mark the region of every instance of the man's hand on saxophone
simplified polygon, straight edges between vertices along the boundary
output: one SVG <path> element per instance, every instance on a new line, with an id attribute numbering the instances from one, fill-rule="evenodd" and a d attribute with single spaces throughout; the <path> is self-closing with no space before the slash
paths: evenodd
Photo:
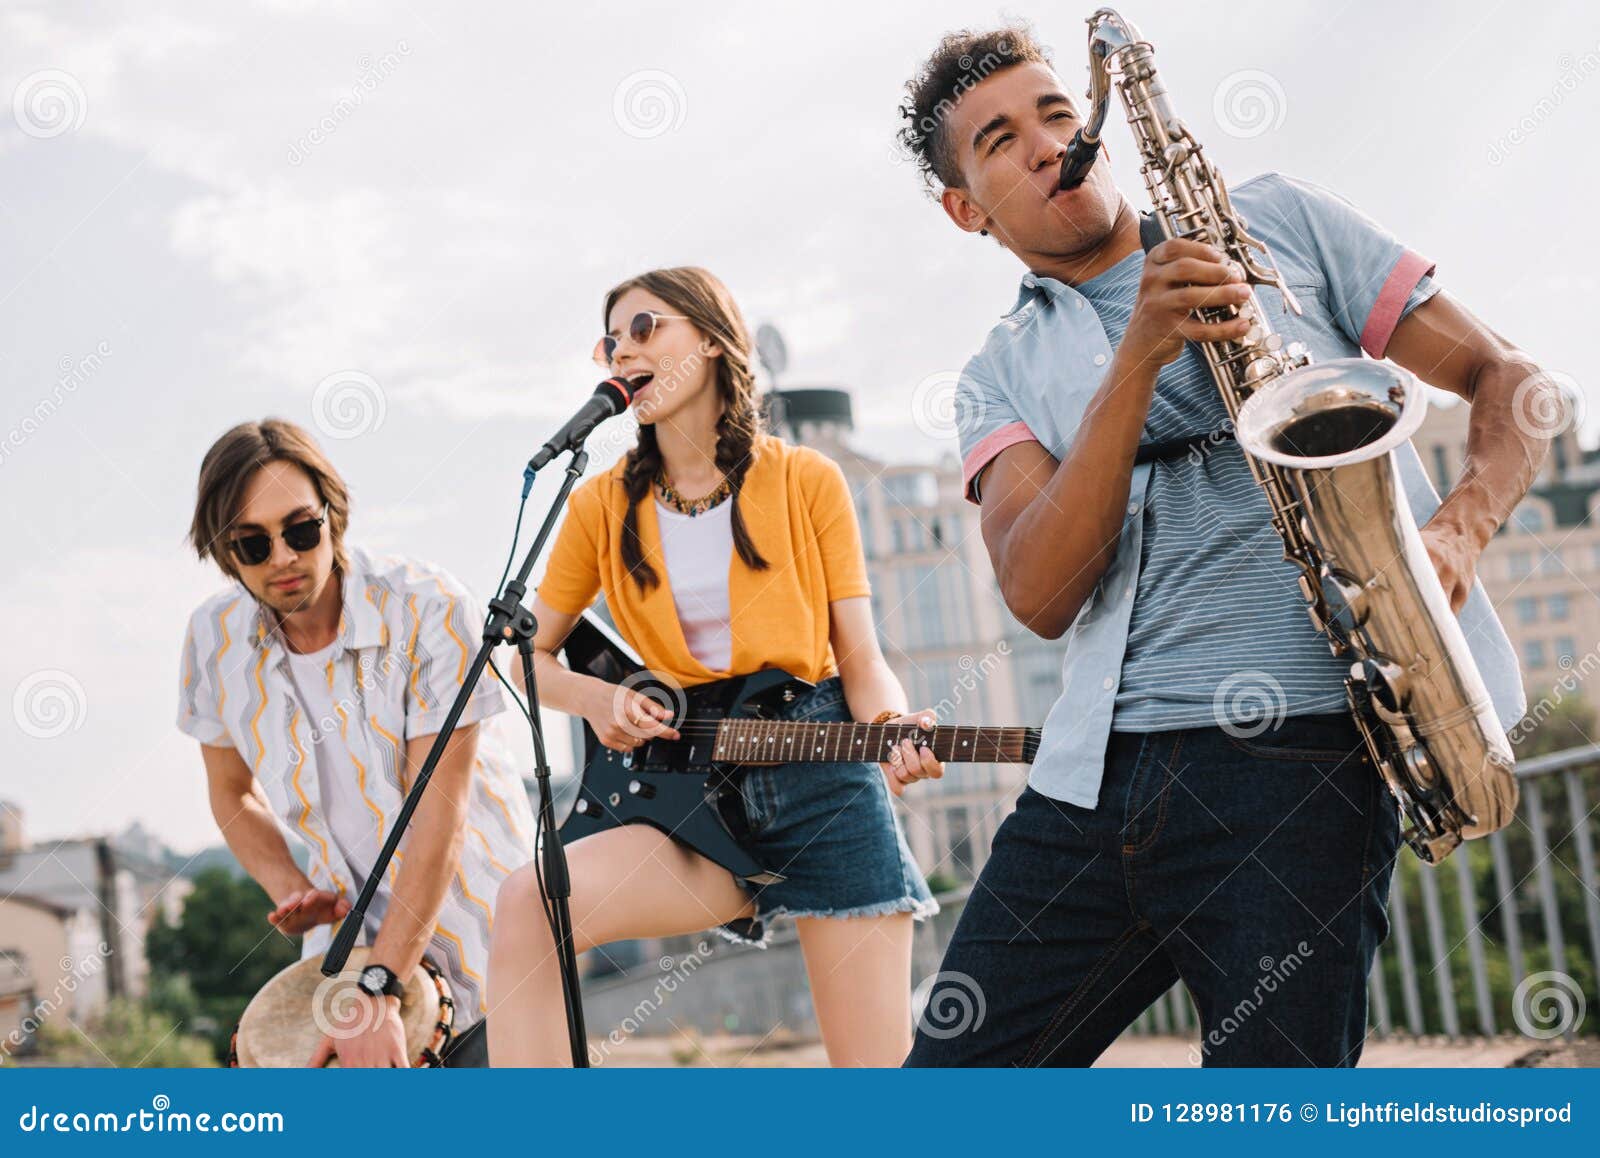
<path id="1" fill-rule="evenodd" d="M 1222 341 L 1243 337 L 1250 324 L 1243 317 L 1216 323 L 1205 323 L 1192 315 L 1199 308 L 1240 305 L 1250 297 L 1251 287 L 1245 282 L 1242 271 L 1218 248 L 1199 242 L 1174 237 L 1152 248 L 1146 256 L 1136 303 L 1120 349 L 1137 353 L 1142 360 L 1159 367 L 1179 358 L 1185 341 Z"/>

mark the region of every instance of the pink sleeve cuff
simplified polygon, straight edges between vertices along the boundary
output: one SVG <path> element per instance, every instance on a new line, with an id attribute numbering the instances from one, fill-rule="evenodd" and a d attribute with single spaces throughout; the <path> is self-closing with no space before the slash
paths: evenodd
<path id="1" fill-rule="evenodd" d="M 1431 274 L 1435 267 L 1434 263 L 1407 249 L 1395 264 L 1379 293 L 1361 334 L 1361 346 L 1372 358 L 1382 358 L 1411 292 L 1422 278 Z"/>
<path id="2" fill-rule="evenodd" d="M 963 463 L 964 495 L 969 502 L 978 504 L 977 478 L 990 461 L 1006 448 L 1019 443 L 1039 440 L 1023 421 L 1015 421 L 993 431 L 977 443 L 966 456 Z"/>

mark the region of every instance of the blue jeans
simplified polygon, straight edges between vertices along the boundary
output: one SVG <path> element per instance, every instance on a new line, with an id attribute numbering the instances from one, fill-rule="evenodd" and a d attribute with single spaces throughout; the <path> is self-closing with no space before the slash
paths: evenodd
<path id="1" fill-rule="evenodd" d="M 1181 978 L 1201 1015 L 1201 1057 L 1206 1066 L 1354 1066 L 1366 1035 L 1366 982 L 1376 948 L 1388 933 L 1386 902 L 1398 840 L 1398 816 L 1348 714 L 1290 718 L 1273 731 L 1249 738 L 1210 728 L 1110 736 L 1098 809 L 1084 809 L 1026 789 L 1001 829 L 954 933 L 906 1063 L 913 1066 L 1087 1066 L 1155 999 Z"/>

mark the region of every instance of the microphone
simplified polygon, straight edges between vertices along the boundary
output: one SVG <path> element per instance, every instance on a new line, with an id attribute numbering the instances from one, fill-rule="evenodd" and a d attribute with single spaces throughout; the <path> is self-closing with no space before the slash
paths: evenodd
<path id="1" fill-rule="evenodd" d="M 578 411 L 530 460 L 524 475 L 531 482 L 531 476 L 559 455 L 580 445 L 593 429 L 603 421 L 624 412 L 631 403 L 632 392 L 626 380 L 620 377 L 612 377 L 599 384 L 590 398 Z"/>

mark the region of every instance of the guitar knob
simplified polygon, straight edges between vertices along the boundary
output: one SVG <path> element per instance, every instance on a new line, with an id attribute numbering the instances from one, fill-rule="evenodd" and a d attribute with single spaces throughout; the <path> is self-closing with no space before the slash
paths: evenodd
<path id="1" fill-rule="evenodd" d="M 574 808 L 574 812 L 581 815 L 590 815 L 591 813 L 598 812 L 598 808 L 586 799 L 580 798 L 575 803 Z"/>
<path id="2" fill-rule="evenodd" d="M 652 785 L 636 779 L 630 782 L 628 788 L 629 793 L 644 799 L 653 798 L 656 794 L 656 788 Z"/>

